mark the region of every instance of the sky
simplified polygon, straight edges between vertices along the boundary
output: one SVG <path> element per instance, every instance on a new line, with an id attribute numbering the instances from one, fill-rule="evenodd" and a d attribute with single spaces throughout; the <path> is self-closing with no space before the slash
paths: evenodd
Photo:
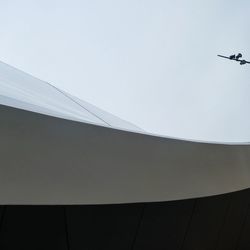
<path id="1" fill-rule="evenodd" d="M 0 0 L 0 60 L 50 83 L 80 98 L 135 124 L 148 132 L 166 136 L 200 140 L 227 142 L 250 142 L 250 65 L 241 66 L 234 62 L 217 57 L 217 53 L 228 55 L 241 52 L 246 60 L 250 60 L 250 18 L 250 1 L 244 0 L 174 0 L 143 0 L 81 0 L 61 1 L 45 0 L 41 1 L 21 0 Z"/>

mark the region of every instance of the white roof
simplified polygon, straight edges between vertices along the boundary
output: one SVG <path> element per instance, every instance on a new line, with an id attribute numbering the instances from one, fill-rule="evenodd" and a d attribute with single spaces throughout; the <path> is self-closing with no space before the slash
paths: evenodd
<path id="1" fill-rule="evenodd" d="M 126 130 L 141 131 L 138 127 L 113 115 L 98 108 L 65 92 L 46 82 L 38 79 L 32 76 L 6 64 L 0 61 L 0 104 L 30 111 L 66 119 L 83 122 L 91 123 L 103 126 L 124 129 Z"/>
<path id="2" fill-rule="evenodd" d="M 161 201 L 194 198 L 226 193 L 249 188 L 250 178 L 250 144 L 225 144 L 198 142 L 155 136 L 144 133 L 130 133 L 131 129 L 139 131 L 137 127 L 120 119 L 58 89 L 50 84 L 37 79 L 5 64 L 0 62 L 0 149 L 1 153 L 0 162 L 0 204 L 102 204 Z M 41 116 L 36 113 L 46 114 Z M 116 128 L 122 129 L 111 129 L 107 127 Z M 58 119 L 53 116 L 64 118 Z"/>

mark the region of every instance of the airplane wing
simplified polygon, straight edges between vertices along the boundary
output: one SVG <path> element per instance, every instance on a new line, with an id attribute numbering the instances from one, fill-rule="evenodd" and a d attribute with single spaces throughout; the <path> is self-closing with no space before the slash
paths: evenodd
<path id="1" fill-rule="evenodd" d="M 217 55 L 218 57 L 227 58 L 225 59 L 229 59 L 232 60 L 230 58 L 222 55 Z"/>
<path id="2" fill-rule="evenodd" d="M 234 60 L 242 63 L 241 64 L 241 65 L 248 64 L 250 64 L 250 61 L 242 60 L 234 58 L 232 59 L 229 57 L 221 55 L 217 55 L 218 57 L 225 58 L 230 60 Z"/>

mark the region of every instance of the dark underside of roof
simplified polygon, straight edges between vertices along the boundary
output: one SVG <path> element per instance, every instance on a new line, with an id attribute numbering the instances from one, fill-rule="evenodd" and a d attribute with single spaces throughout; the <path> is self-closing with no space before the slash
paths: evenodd
<path id="1" fill-rule="evenodd" d="M 133 250 L 161 250 L 165 249 L 176 250 L 205 250 L 214 249 L 219 250 L 223 249 L 230 250 L 250 249 L 250 189 L 228 194 L 204 198 L 166 202 L 117 205 L 59 206 L 0 206 L 0 249 L 5 250 L 9 249 L 38 250 L 42 249 L 65 250 Z"/>

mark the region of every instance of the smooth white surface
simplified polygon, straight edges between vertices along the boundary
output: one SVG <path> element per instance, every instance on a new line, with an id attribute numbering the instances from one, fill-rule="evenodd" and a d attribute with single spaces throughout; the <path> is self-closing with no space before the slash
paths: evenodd
<path id="1" fill-rule="evenodd" d="M 67 119 L 78 121 L 88 122 L 104 126 L 135 130 L 139 131 L 140 129 L 135 126 L 112 115 L 71 95 L 56 88 L 52 85 L 12 67 L 0 61 L 0 104 L 31 111 Z"/>

